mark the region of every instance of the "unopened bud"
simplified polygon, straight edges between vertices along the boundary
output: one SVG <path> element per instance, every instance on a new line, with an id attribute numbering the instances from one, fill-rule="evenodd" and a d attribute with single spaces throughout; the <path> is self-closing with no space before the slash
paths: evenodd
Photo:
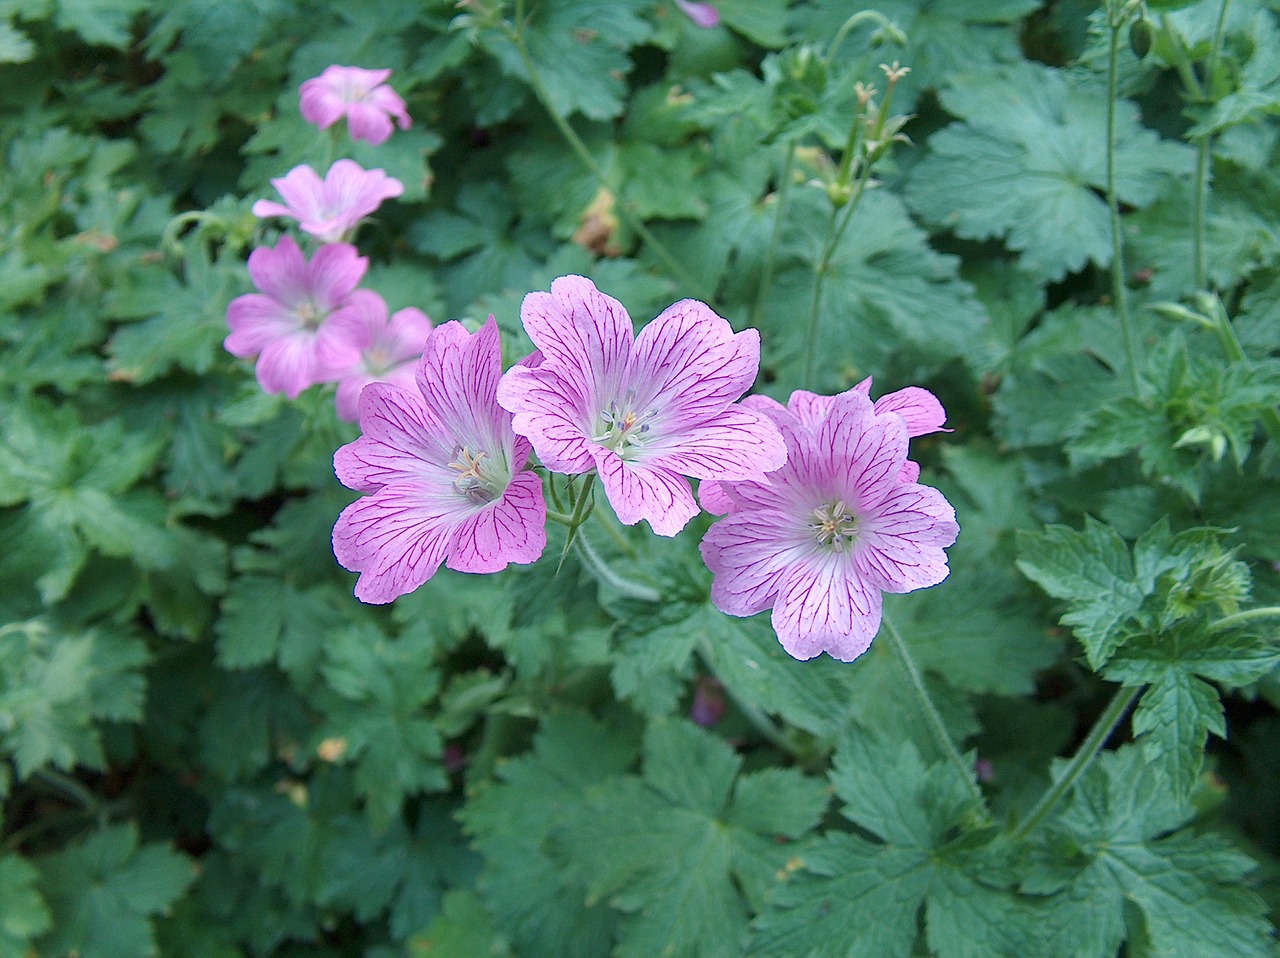
<path id="1" fill-rule="evenodd" d="M 830 201 L 836 209 L 842 208 L 848 204 L 852 197 L 852 185 L 846 182 L 836 181 L 827 185 L 827 193 Z"/>
<path id="2" fill-rule="evenodd" d="M 1153 44 L 1155 33 L 1152 23 L 1144 17 L 1133 22 L 1130 26 L 1128 36 L 1130 49 L 1139 60 L 1143 60 L 1148 54 Z"/>

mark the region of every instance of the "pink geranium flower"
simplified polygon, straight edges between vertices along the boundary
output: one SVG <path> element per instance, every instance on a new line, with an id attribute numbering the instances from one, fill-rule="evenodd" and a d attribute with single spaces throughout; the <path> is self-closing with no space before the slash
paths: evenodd
<path id="1" fill-rule="evenodd" d="M 374 382 L 388 383 L 408 389 L 415 388 L 416 369 L 432 327 L 431 321 L 421 310 L 411 307 L 399 310 L 388 320 L 385 302 L 379 298 L 380 309 L 363 313 L 363 323 L 359 331 L 360 352 L 354 362 L 332 372 L 337 381 L 336 404 L 339 417 L 347 421 L 358 420 L 358 397 L 365 386 Z"/>
<path id="2" fill-rule="evenodd" d="M 936 397 L 928 390 L 913 386 L 885 395 L 875 402 L 874 410 L 877 414 L 892 412 L 902 416 L 910 438 L 946 430 L 943 426 L 946 420 L 945 411 Z M 785 410 L 809 428 L 815 428 L 827 415 L 838 396 L 825 396 L 797 389 L 792 393 Z M 699 500 L 704 509 L 719 516 L 733 511 L 733 501 L 717 482 L 704 482 L 699 485 Z M 762 411 L 784 410 L 781 405 L 769 397 L 755 395 L 746 398 L 743 403 Z M 919 477 L 919 465 L 908 459 L 904 464 L 900 477 L 904 481 L 913 482 Z M 868 377 L 850 390 L 866 395 L 870 394 L 872 378 Z"/>
<path id="3" fill-rule="evenodd" d="M 597 471 L 618 519 L 630 526 L 645 518 L 658 535 L 675 536 L 698 511 L 687 477 L 731 480 L 760 479 L 784 462 L 785 446 L 770 418 L 736 403 L 758 374 L 759 334 L 754 330 L 735 334 L 729 324 L 701 302 L 686 299 L 668 308 L 636 336 L 625 308 L 581 276 L 566 276 L 553 281 L 550 292 L 532 292 L 522 301 L 521 320 L 540 353 L 540 364 L 515 366 L 504 376 L 498 392 L 499 403 L 514 414 L 515 432 L 529 437 L 543 465 L 554 471 L 573 474 Z"/>
<path id="4" fill-rule="evenodd" d="M 779 406 L 771 414 L 787 441 L 788 463 L 761 482 L 723 483 L 723 490 L 734 503 L 729 515 L 712 526 L 701 543 L 702 556 L 713 573 L 712 600 L 725 613 L 746 617 L 772 607 L 772 623 L 785 650 L 800 660 L 825 652 L 848 662 L 865 652 L 880 627 L 882 592 L 902 593 L 937 584 L 949 574 L 944 549 L 955 541 L 958 531 L 954 511 L 939 491 L 901 478 L 907 454 L 908 429 L 902 416 L 892 412 L 877 413 L 866 394 L 855 389 L 819 404 L 802 398 L 794 404 L 806 410 L 803 418 Z"/>
<path id="5" fill-rule="evenodd" d="M 372 214 L 385 199 L 403 194 L 403 184 L 380 169 L 365 170 L 352 160 L 340 159 L 331 166 L 323 181 L 309 165 L 296 166 L 284 176 L 271 181 L 284 200 L 284 204 L 266 200 L 255 201 L 251 211 L 258 217 L 283 216 L 297 219 L 302 230 L 318 237 L 324 242 L 335 242 L 347 235 L 363 217 Z"/>
<path id="6" fill-rule="evenodd" d="M 718 10 L 713 4 L 702 2 L 690 2 L 690 0 L 675 0 L 676 5 L 697 25 L 704 28 L 713 28 L 719 23 L 720 17 Z"/>
<path id="7" fill-rule="evenodd" d="M 385 306 L 374 292 L 356 289 L 369 263 L 348 244 L 331 244 L 320 247 L 309 264 L 295 241 L 283 236 L 275 248 L 256 248 L 248 259 L 248 272 L 259 292 L 238 297 L 228 305 L 227 319 L 231 332 L 224 341 L 225 349 L 242 359 L 257 356 L 255 375 L 265 391 L 295 398 L 305 387 L 332 380 L 332 369 L 349 366 L 358 359 L 362 330 Z"/>
<path id="8" fill-rule="evenodd" d="M 318 77 L 305 81 L 300 88 L 300 110 L 303 118 L 324 130 L 346 115 L 351 138 L 377 145 L 387 141 L 393 130 L 393 117 L 401 129 L 408 129 L 411 124 L 403 99 L 385 83 L 392 71 L 388 69 L 371 70 L 354 67 L 331 65 Z"/>
<path id="9" fill-rule="evenodd" d="M 363 436 L 338 450 L 334 459 L 336 475 L 348 487 L 368 494 L 344 509 L 332 533 L 335 556 L 345 568 L 361 573 L 354 592 L 364 602 L 384 604 L 419 587 L 444 564 L 457 571 L 485 573 L 536 560 L 546 545 L 546 509 L 540 477 L 525 468 L 531 449 L 528 441 L 512 432 L 511 417 L 496 404 L 496 390 L 502 372 L 497 324 L 491 319 L 473 336 L 456 320 L 438 327 L 429 335 L 418 371 L 416 390 L 383 383 L 367 385 L 359 398 L 359 418 Z"/>

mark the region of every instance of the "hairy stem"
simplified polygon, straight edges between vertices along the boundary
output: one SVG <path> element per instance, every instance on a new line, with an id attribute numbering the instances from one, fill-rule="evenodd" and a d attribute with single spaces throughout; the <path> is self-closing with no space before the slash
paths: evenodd
<path id="1" fill-rule="evenodd" d="M 788 144 L 786 157 L 779 186 L 776 192 L 776 205 L 774 221 L 759 284 L 750 317 L 750 325 L 758 327 L 764 302 L 771 288 L 776 258 L 776 253 L 780 240 L 790 193 L 796 146 L 793 142 Z"/>
<path id="2" fill-rule="evenodd" d="M 555 107 L 528 49 L 524 35 L 524 0 L 516 0 L 514 27 L 508 26 L 507 33 L 515 47 L 528 76 L 531 88 L 562 136 L 582 163 L 604 188 L 620 199 L 620 188 L 599 164 L 568 121 Z M 714 298 L 713 291 L 707 290 L 689 274 L 661 241 L 657 239 L 638 216 L 634 215 L 623 201 L 616 206 L 619 215 L 653 252 L 677 281 L 709 304 Z"/>
<path id="3" fill-rule="evenodd" d="M 1267 606 L 1244 610 L 1224 616 L 1209 625 L 1209 632 L 1217 632 L 1236 627 L 1255 621 L 1276 618 L 1280 618 L 1280 606 Z"/>
<path id="4" fill-rule="evenodd" d="M 1131 387 L 1135 397 L 1140 393 L 1140 384 L 1135 340 L 1129 308 L 1124 259 L 1123 236 L 1116 186 L 1116 114 L 1120 33 L 1126 17 L 1114 8 L 1108 20 L 1110 32 L 1107 86 L 1106 144 L 1106 191 L 1110 216 L 1113 251 L 1111 268 L 1113 297 L 1121 328 Z"/>
<path id="5" fill-rule="evenodd" d="M 1211 158 L 1212 134 L 1207 133 L 1198 141 L 1193 197 L 1193 274 L 1195 289 L 1207 289 L 1206 218 L 1208 199 L 1208 183 Z M 1204 88 L 1211 102 L 1215 95 L 1215 77 L 1230 0 L 1223 0 L 1220 6 L 1213 39 L 1206 64 Z"/>
<path id="6" fill-rule="evenodd" d="M 1099 717 L 1083 743 L 1071 759 L 1061 775 L 1041 798 L 1027 816 L 1017 827 L 1011 835 L 1015 841 L 1025 838 L 1044 820 L 1061 799 L 1067 795 L 1075 783 L 1091 764 L 1144 686 L 1122 687 L 1118 690 L 1106 709 Z"/>
<path id="7" fill-rule="evenodd" d="M 938 748 L 955 768 L 978 805 L 985 809 L 985 799 L 974 777 L 973 770 L 965 760 L 948 731 L 943 720 L 928 691 L 921 672 L 899 631 L 888 615 L 882 615 L 882 623 L 890 639 L 890 643 L 906 674 Z"/>
<path id="8" fill-rule="evenodd" d="M 584 564 L 598 581 L 606 584 L 625 596 L 645 602 L 656 603 L 661 602 L 662 594 L 657 589 L 627 578 L 614 570 L 598 553 L 583 533 L 579 532 L 575 540 L 575 545 Z"/>

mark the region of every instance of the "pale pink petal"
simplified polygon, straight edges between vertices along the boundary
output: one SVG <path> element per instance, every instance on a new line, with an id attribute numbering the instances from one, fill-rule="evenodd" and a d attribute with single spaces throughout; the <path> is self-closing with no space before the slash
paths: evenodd
<path id="1" fill-rule="evenodd" d="M 714 480 L 762 480 L 765 474 L 782 466 L 787 459 L 787 447 L 776 425 L 764 415 L 742 407 L 730 407 L 702 424 L 679 433 L 679 443 L 669 451 L 663 451 L 661 446 L 652 454 L 645 453 L 644 460 L 651 467 L 668 469 L 691 478 Z"/>
<path id="2" fill-rule="evenodd" d="M 779 591 L 770 619 L 785 650 L 797 659 L 807 660 L 825 651 L 840 661 L 851 661 L 866 651 L 880 626 L 882 601 L 880 590 L 850 574 L 847 554 L 834 551 L 811 556 L 794 566 Z"/>
<path id="3" fill-rule="evenodd" d="M 390 137 L 394 128 L 392 122 L 383 110 L 368 102 L 351 103 L 347 110 L 348 126 L 351 137 L 356 140 L 362 140 L 374 145 L 380 145 Z"/>
<path id="4" fill-rule="evenodd" d="M 626 385 L 636 391 L 642 405 L 660 404 L 664 420 L 696 423 L 716 414 L 740 397 L 752 384 L 758 372 L 760 343 L 758 331 L 752 329 L 735 335 L 730 324 L 702 302 L 686 299 L 670 306 L 641 330 L 635 341 L 625 378 Z"/>
<path id="5" fill-rule="evenodd" d="M 699 511 L 687 479 L 663 469 L 653 469 L 640 462 L 626 462 L 612 451 L 596 446 L 593 451 L 599 475 L 609 501 L 621 523 L 632 526 L 642 519 L 647 520 L 656 534 L 669 537 L 677 534 Z"/>
<path id="6" fill-rule="evenodd" d="M 713 28 L 719 23 L 720 17 L 718 10 L 713 4 L 704 2 L 693 2 L 693 0 L 675 0 L 678 7 L 698 26 L 704 28 Z"/>
<path id="7" fill-rule="evenodd" d="M 700 544 L 700 551 L 707 566 L 715 574 L 710 597 L 717 608 L 726 613 L 737 616 L 748 616 L 770 608 L 787 573 L 814 544 L 791 516 L 777 511 L 753 510 L 732 515 L 712 525 Z"/>
<path id="8" fill-rule="evenodd" d="M 446 428 L 428 408 L 416 392 L 383 383 L 373 383 L 364 388 L 359 401 L 359 418 L 363 436 L 338 449 L 334 457 L 335 473 L 343 484 L 358 491 L 371 492 L 391 483 L 416 482 L 449 486 L 457 476 L 445 466 L 453 457 L 453 440 Z"/>
<path id="9" fill-rule="evenodd" d="M 228 325 L 232 331 L 224 341 L 225 348 L 234 355 L 243 358 L 255 356 L 269 343 L 275 339 L 295 332 L 298 328 L 297 318 L 275 299 L 261 294 L 246 294 L 232 300 L 228 306 L 227 317 Z"/>
<path id="10" fill-rule="evenodd" d="M 847 392 L 838 397 L 815 437 L 814 448 L 827 451 L 823 464 L 829 468 L 830 492 L 862 515 L 871 509 L 893 489 L 906 458 L 908 439 L 903 421 L 896 416 L 876 417 L 871 409 L 869 400 L 858 392 Z"/>
<path id="11" fill-rule="evenodd" d="M 837 397 L 821 395 L 804 390 L 796 390 L 791 394 L 786 407 L 803 426 L 816 431 L 829 413 Z M 860 383 L 854 390 L 864 392 Z M 869 378 L 865 383 L 869 391 L 871 381 Z"/>
<path id="12" fill-rule="evenodd" d="M 327 312 L 349 297 L 361 281 L 368 267 L 368 259 L 359 255 L 356 247 L 345 243 L 329 243 L 320 247 L 314 255 L 307 273 L 307 283 L 314 301 L 322 310 Z"/>
<path id="13" fill-rule="evenodd" d="M 341 96 L 322 78 L 313 78 L 303 83 L 300 88 L 300 113 L 306 121 L 325 130 L 341 119 L 346 110 L 346 105 Z"/>
<path id="14" fill-rule="evenodd" d="M 608 402 L 615 398 L 627 365 L 634 338 L 630 317 L 620 302 L 600 292 L 589 279 L 579 276 L 564 276 L 553 281 L 550 293 L 532 292 L 525 297 L 521 309 L 521 318 L 526 330 L 544 358 L 543 367 L 555 365 L 578 386 L 586 403 L 595 411 L 607 408 Z"/>
<path id="15" fill-rule="evenodd" d="M 733 511 L 735 503 L 726 490 L 723 484 L 713 480 L 704 480 L 699 483 L 697 496 L 699 503 L 704 510 L 716 515 L 725 515 Z"/>
<path id="16" fill-rule="evenodd" d="M 388 115 L 395 118 L 397 126 L 402 130 L 411 128 L 412 122 L 407 110 L 405 103 L 401 96 L 390 87 L 384 85 L 376 87 L 370 91 L 367 100 Z"/>
<path id="17" fill-rule="evenodd" d="M 297 243 L 290 236 L 282 236 L 275 247 L 259 247 L 252 251 L 248 260 L 248 272 L 256 288 L 266 295 L 287 305 L 297 304 L 311 298 L 313 277 L 305 258 Z"/>
<path id="18" fill-rule="evenodd" d="M 283 393 L 289 398 L 296 398 L 305 388 L 325 381 L 320 374 L 314 338 L 303 333 L 295 333 L 272 341 L 264 346 L 258 358 L 255 368 L 255 374 L 261 386 L 267 393 Z"/>
<path id="19" fill-rule="evenodd" d="M 898 477 L 898 481 L 904 483 L 913 483 L 918 480 L 920 473 L 920 468 L 919 464 L 908 459 L 903 465 Z"/>
<path id="20" fill-rule="evenodd" d="M 326 176 L 325 191 L 337 208 L 348 211 L 348 216 L 358 219 L 375 211 L 383 200 L 396 197 L 403 193 L 403 184 L 398 180 L 389 176 L 381 169 L 365 170 L 354 161 L 347 159 L 340 159 L 335 162 Z"/>
<path id="21" fill-rule="evenodd" d="M 389 334 L 389 338 L 392 345 L 392 354 L 395 359 L 406 359 L 411 356 L 416 357 L 421 355 L 426 340 L 433 328 L 432 320 L 421 310 L 415 307 L 406 307 L 397 311 L 391 316 Z"/>
<path id="22" fill-rule="evenodd" d="M 907 387 L 901 390 L 885 395 L 875 402 L 874 409 L 877 414 L 894 413 L 902 417 L 906 425 L 909 437 L 915 437 L 944 430 L 946 413 L 938 399 L 929 391 L 919 387 Z"/>
<path id="23" fill-rule="evenodd" d="M 595 465 L 587 435 L 585 401 L 575 385 L 551 370 L 518 365 L 508 370 L 500 380 L 497 397 L 500 406 L 513 413 L 512 426 L 516 433 L 529 438 L 541 461 L 547 468 L 560 473 L 577 474 L 590 471 Z"/>
<path id="24" fill-rule="evenodd" d="M 278 191 L 285 203 L 285 212 L 276 214 L 296 217 L 301 221 L 317 221 L 325 218 L 322 212 L 322 197 L 324 182 L 310 166 L 304 164 L 292 168 L 284 177 L 271 179 L 271 183 Z M 255 207 L 255 214 L 260 215 Z"/>
<path id="25" fill-rule="evenodd" d="M 487 573 L 501 570 L 511 563 L 531 563 L 540 557 L 546 545 L 546 508 L 541 478 L 530 470 L 515 476 L 500 499 L 462 522 L 454 536 L 447 564 L 453 570 L 474 573 Z"/>
<path id="26" fill-rule="evenodd" d="M 354 502 L 343 511 L 334 529 L 332 539 L 335 556 L 344 568 L 361 573 L 355 591 L 357 598 L 370 604 L 384 604 L 419 587 L 439 569 L 457 527 L 456 499 L 443 489 L 414 483 L 387 486 Z"/>
<path id="27" fill-rule="evenodd" d="M 899 483 L 873 510 L 861 517 L 858 540 L 853 550 L 857 565 L 862 575 L 879 589 L 896 593 L 907 592 L 937 584 L 948 576 L 947 558 L 943 549 L 955 542 L 959 529 L 953 509 L 940 492 L 930 487 Z"/>
<path id="28" fill-rule="evenodd" d="M 491 317 L 473 336 L 459 321 L 451 321 L 436 328 L 428 339 L 417 373 L 417 384 L 429 407 L 436 411 L 441 420 L 452 424 L 465 444 L 487 449 L 501 442 L 503 437 L 492 414 L 501 373 L 499 334 L 495 319 Z"/>

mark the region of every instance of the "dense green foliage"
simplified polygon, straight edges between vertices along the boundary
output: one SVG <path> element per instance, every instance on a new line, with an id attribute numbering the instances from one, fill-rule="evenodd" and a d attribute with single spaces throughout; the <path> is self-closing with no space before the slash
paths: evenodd
<path id="1" fill-rule="evenodd" d="M 855 5 L 833 0 L 721 0 L 719 27 L 701 30 L 669 0 L 390 0 L 366 7 L 308 0 L 0 0 L 0 683 L 0 958 L 266 955 L 572 958 L 1242 957 L 1276 955 L 1280 854 L 1280 601 L 1280 3 L 1219 0 L 884 0 L 840 34 Z M 946 583 L 886 601 L 886 626 L 861 660 L 795 662 L 779 647 L 766 615 L 737 620 L 715 610 L 697 547 L 706 518 L 669 541 L 612 522 L 585 527 L 605 573 L 569 554 L 488 577 L 443 572 L 390 607 L 361 606 L 330 548 L 331 525 L 353 496 L 334 479 L 332 453 L 359 430 L 335 418 L 331 390 L 270 397 L 223 347 L 228 301 L 250 290 L 245 255 L 276 234 L 249 211 L 287 169 L 339 155 L 389 171 L 407 188 L 359 234 L 371 289 L 441 320 L 497 316 L 512 361 L 525 353 L 519 299 L 567 272 L 586 274 L 642 321 L 687 295 L 764 336 L 760 392 L 841 391 L 874 374 L 877 394 L 917 382 L 939 394 L 955 429 L 912 446 L 962 526 Z M 378 147 L 317 131 L 298 116 L 298 85 L 332 63 L 391 69 L 415 123 Z M 912 69 L 892 84 L 880 63 Z"/>

